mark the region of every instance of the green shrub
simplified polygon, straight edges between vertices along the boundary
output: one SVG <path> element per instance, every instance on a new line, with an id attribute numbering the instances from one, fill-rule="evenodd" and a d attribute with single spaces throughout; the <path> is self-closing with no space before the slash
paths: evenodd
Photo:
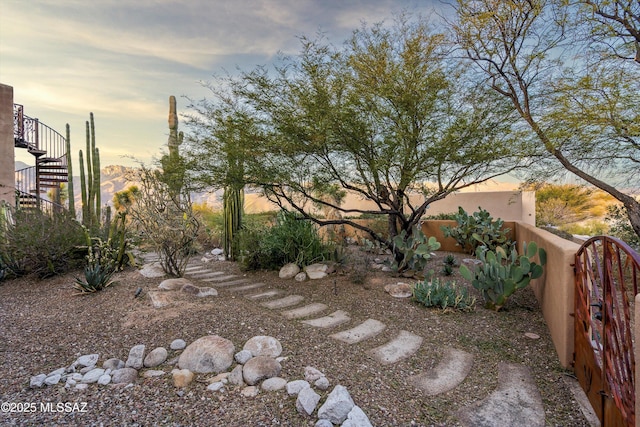
<path id="1" fill-rule="evenodd" d="M 84 231 L 79 223 L 65 212 L 57 213 L 46 213 L 36 210 L 14 210 L 10 208 L 4 208 L 9 209 L 11 220 L 6 220 L 7 216 L 5 212 L 0 239 L 0 269 L 5 270 L 5 276 L 22 276 L 28 274 L 35 274 L 42 278 L 64 273 L 78 268 L 82 265 L 85 254 L 86 242 Z"/>
<path id="2" fill-rule="evenodd" d="M 263 231 L 255 227 L 247 226 L 239 233 L 240 243 L 240 261 L 243 268 L 251 270 L 264 269 L 272 270 L 281 268 L 284 264 L 293 263 L 302 266 L 329 259 L 332 253 L 332 249 L 322 241 L 318 234 L 317 227 L 309 221 L 286 211 L 283 211 L 277 215 L 275 225 Z"/>
<path id="3" fill-rule="evenodd" d="M 637 235 L 633 229 L 626 213 L 624 206 L 618 205 L 612 205 L 607 207 L 607 214 L 605 220 L 609 226 L 609 234 L 622 240 L 637 251 L 640 251 L 640 236 Z"/>
<path id="4" fill-rule="evenodd" d="M 456 286 L 454 281 L 441 282 L 439 278 L 430 276 L 423 281 L 416 284 L 413 291 L 413 299 L 427 307 L 436 307 L 445 310 L 452 310 L 469 311 L 473 309 L 475 304 L 475 298 L 470 296 L 466 288 Z"/>
<path id="5" fill-rule="evenodd" d="M 402 260 L 398 262 L 395 259 L 393 267 L 397 272 L 414 271 L 419 274 L 423 274 L 427 262 L 431 257 L 431 252 L 440 249 L 440 243 L 433 237 L 426 237 L 419 226 L 414 226 L 410 235 L 404 230 L 393 239 L 394 252 L 400 252 L 403 256 Z"/>
<path id="6" fill-rule="evenodd" d="M 507 236 L 510 230 L 504 227 L 504 221 L 499 218 L 494 221 L 489 212 L 479 207 L 479 211 L 475 212 L 471 215 L 467 214 L 461 206 L 455 218 L 457 224 L 455 227 L 445 226 L 440 226 L 443 232 L 445 237 L 453 237 L 459 245 L 468 253 L 473 254 L 478 246 L 484 246 L 493 251 L 498 246 L 511 244 Z"/>
<path id="7" fill-rule="evenodd" d="M 475 254 L 483 264 L 477 267 L 473 273 L 463 264 L 460 268 L 460 272 L 464 278 L 472 282 L 473 287 L 480 291 L 485 301 L 487 308 L 498 311 L 504 306 L 508 298 L 517 290 L 526 287 L 532 279 L 539 278 L 543 272 L 543 267 L 546 263 L 546 251 L 542 248 L 538 248 L 535 242 L 525 242 L 523 246 L 523 255 L 519 255 L 513 242 L 508 251 L 499 246 L 493 251 L 483 247 L 478 247 Z M 538 254 L 540 265 L 531 259 Z"/>

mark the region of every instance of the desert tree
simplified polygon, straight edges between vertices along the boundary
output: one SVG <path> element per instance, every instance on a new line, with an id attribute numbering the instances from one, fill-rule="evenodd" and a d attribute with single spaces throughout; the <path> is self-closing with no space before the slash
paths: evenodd
<path id="1" fill-rule="evenodd" d="M 442 34 L 436 32 L 426 23 L 401 17 L 391 26 L 380 24 L 361 27 L 340 49 L 333 46 L 322 37 L 315 39 L 301 38 L 302 50 L 297 56 L 283 56 L 273 70 L 260 67 L 225 82 L 234 105 L 239 105 L 252 123 L 244 164 L 244 183 L 260 188 L 273 203 L 319 225 L 348 224 L 369 234 L 373 240 L 393 250 L 393 238 L 405 229 L 409 236 L 431 203 L 453 192 L 519 168 L 531 160 L 527 136 L 513 125 L 515 116 L 512 108 L 492 91 L 476 84 L 449 52 L 450 45 Z M 348 218 L 364 214 L 388 217 L 389 237 Z M 356 208 L 341 205 L 342 197 L 327 197 L 327 191 L 340 195 L 342 191 L 357 195 L 368 207 Z M 319 206 L 341 213 L 339 218 L 326 218 L 316 215 Z M 221 159 L 221 152 L 209 152 L 209 158 Z"/>
<path id="2" fill-rule="evenodd" d="M 622 203 L 635 232 L 640 236 L 640 202 L 633 195 L 640 185 L 640 64 L 638 60 L 640 5 L 636 0 L 616 0 L 612 1 L 588 0 L 569 1 L 543 0 L 511 1 L 486 0 L 458 1 L 455 6 L 458 17 L 451 24 L 460 47 L 485 77 L 486 85 L 510 102 L 515 110 L 548 154 L 551 161 L 539 163 L 538 173 L 556 171 L 558 165 L 588 183 L 606 192 Z"/>

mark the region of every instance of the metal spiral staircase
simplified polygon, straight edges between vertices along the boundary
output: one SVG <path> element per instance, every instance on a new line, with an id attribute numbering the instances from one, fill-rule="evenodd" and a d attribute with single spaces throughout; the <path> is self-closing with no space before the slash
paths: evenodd
<path id="1" fill-rule="evenodd" d="M 63 207 L 53 201 L 43 197 L 49 189 L 59 190 L 60 184 L 68 182 L 68 173 L 66 153 L 66 139 L 59 133 L 41 122 L 36 118 L 27 117 L 24 113 L 24 106 L 17 104 L 13 104 L 14 140 L 15 147 L 25 149 L 35 157 L 35 166 L 25 168 L 15 171 L 16 205 L 18 209 L 34 209 L 51 210 Z"/>

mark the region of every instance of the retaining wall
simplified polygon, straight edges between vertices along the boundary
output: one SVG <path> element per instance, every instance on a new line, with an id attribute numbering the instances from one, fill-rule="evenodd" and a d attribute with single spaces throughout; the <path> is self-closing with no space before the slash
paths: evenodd
<path id="1" fill-rule="evenodd" d="M 12 205 L 15 203 L 15 187 L 14 183 L 15 157 L 14 149 L 13 122 L 13 89 L 11 86 L 0 84 L 0 201 L 4 201 Z"/>

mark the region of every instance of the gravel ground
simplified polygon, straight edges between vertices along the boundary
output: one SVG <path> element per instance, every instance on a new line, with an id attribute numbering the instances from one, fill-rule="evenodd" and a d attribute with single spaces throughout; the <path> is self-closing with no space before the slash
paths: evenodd
<path id="1" fill-rule="evenodd" d="M 289 380 L 304 378 L 304 366 L 314 366 L 326 374 L 332 386 L 342 383 L 375 426 L 457 426 L 455 411 L 488 396 L 496 387 L 499 362 L 521 363 L 529 368 L 542 397 L 548 426 L 588 426 L 564 380 L 570 374 L 559 363 L 535 297 L 528 288 L 514 295 L 503 312 L 496 313 L 483 308 L 479 296 L 475 311 L 464 313 L 428 309 L 408 299 L 394 299 L 384 292 L 384 284 L 400 282 L 399 278 L 367 268 L 362 254 L 326 279 L 302 283 L 280 280 L 275 272 L 243 273 L 235 263 L 217 261 L 207 265 L 212 269 L 246 276 L 253 282 L 265 282 L 266 287 L 304 296 L 306 302 L 326 303 L 331 311 L 344 310 L 350 313 L 352 323 L 327 331 L 282 318 L 278 310 L 268 310 L 238 294 L 220 287 L 219 296 L 199 299 L 184 294 L 171 306 L 155 310 L 146 293 L 156 288 L 160 280 L 144 278 L 133 269 L 117 274 L 118 284 L 96 294 L 77 296 L 71 286 L 74 274 L 43 280 L 24 278 L 0 283 L 0 401 L 35 405 L 35 411 L 27 413 L 0 413 L 0 425 L 144 426 L 313 426 L 315 421 L 302 416 L 295 410 L 295 398 L 281 392 L 262 392 L 252 399 L 241 396 L 238 388 L 228 388 L 224 394 L 206 391 L 208 376 L 202 375 L 183 392 L 173 387 L 170 375 L 154 379 L 139 378 L 134 387 L 91 385 L 87 391 L 67 391 L 61 386 L 29 389 L 29 377 L 71 364 L 81 354 L 100 353 L 100 363 L 113 356 L 125 360 L 132 345 L 145 344 L 148 350 L 161 346 L 168 348 L 171 341 L 180 337 L 189 343 L 202 336 L 214 333 L 232 341 L 238 352 L 250 337 L 267 334 L 281 340 L 285 357 L 281 376 Z M 448 345 L 474 354 L 474 367 L 465 381 L 453 391 L 434 397 L 426 396 L 407 382 L 407 376 L 434 368 Z M 401 329 L 425 337 L 422 346 L 414 356 L 390 366 L 382 366 L 366 354 L 366 350 L 388 342 Z M 350 346 L 327 337 L 331 333 L 354 326 L 370 317 L 388 325 L 381 335 Z M 42 412 L 40 403 L 71 403 L 63 412 Z M 430 267 L 439 272 L 445 253 L 439 252 Z M 541 336 L 538 340 L 525 337 L 527 331 Z M 133 298 L 137 287 L 143 287 L 141 298 Z M 169 359 L 179 354 L 170 350 Z M 168 373 L 173 367 L 162 365 Z"/>

